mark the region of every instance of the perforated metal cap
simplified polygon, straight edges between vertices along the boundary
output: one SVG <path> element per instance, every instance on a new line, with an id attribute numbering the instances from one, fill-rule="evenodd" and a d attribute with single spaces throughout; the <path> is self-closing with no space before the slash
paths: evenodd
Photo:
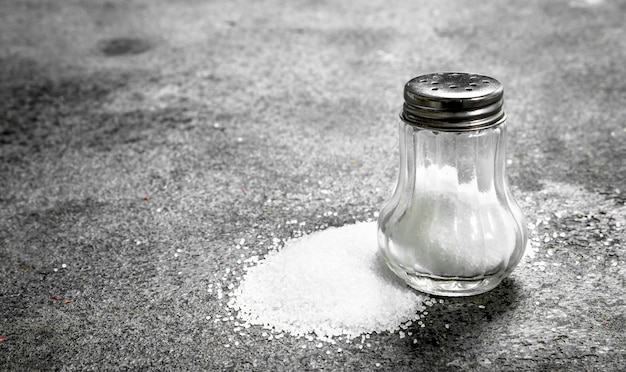
<path id="1" fill-rule="evenodd" d="M 406 83 L 404 90 L 404 106 L 401 115 L 402 120 L 411 125 L 445 131 L 466 131 L 483 129 L 501 124 L 507 118 L 503 109 L 503 86 L 499 81 L 493 78 L 476 74 L 447 72 L 449 73 L 435 73 L 419 76 Z"/>

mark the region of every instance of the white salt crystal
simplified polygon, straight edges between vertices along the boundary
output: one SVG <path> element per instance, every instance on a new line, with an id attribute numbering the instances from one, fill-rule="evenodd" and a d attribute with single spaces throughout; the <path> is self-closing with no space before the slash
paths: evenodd
<path id="1" fill-rule="evenodd" d="M 457 169 L 450 166 L 439 167 L 430 166 L 416 170 L 420 174 L 415 178 L 420 180 L 419 191 L 414 194 L 399 220 L 385 227 L 386 237 L 389 241 L 385 248 L 385 254 L 389 260 L 411 272 L 418 266 L 422 272 L 436 273 L 443 276 L 473 277 L 485 272 L 494 272 L 509 260 L 516 243 L 516 235 L 517 223 L 508 209 L 504 208 L 494 192 L 482 192 L 476 179 L 469 183 L 459 183 Z M 438 179 L 433 185 L 427 182 L 432 179 Z M 418 264 L 414 261 L 419 257 Z"/>
<path id="2" fill-rule="evenodd" d="M 287 242 L 282 250 L 270 254 L 247 271 L 235 293 L 233 300 L 229 305 L 238 311 L 238 317 L 247 324 L 266 326 L 298 336 L 315 333 L 321 340 L 341 335 L 353 338 L 366 333 L 397 330 L 402 323 L 417 319 L 417 313 L 425 308 L 424 303 L 428 298 L 412 290 L 399 280 L 383 265 L 378 254 L 376 221 L 328 229 Z"/>

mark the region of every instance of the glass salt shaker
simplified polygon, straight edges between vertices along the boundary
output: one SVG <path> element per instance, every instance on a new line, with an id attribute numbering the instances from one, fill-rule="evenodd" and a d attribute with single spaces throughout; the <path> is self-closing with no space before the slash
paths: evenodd
<path id="1" fill-rule="evenodd" d="M 400 172 L 393 194 L 380 211 L 378 222 L 378 244 L 385 260 L 391 270 L 413 288 L 430 294 L 448 296 L 469 296 L 489 291 L 511 273 L 522 257 L 526 246 L 528 233 L 522 212 L 510 192 L 505 173 L 506 131 L 506 117 L 503 107 L 503 85 L 491 77 L 465 73 L 435 73 L 417 77 L 409 81 L 404 88 L 404 104 L 399 125 L 400 139 Z"/>

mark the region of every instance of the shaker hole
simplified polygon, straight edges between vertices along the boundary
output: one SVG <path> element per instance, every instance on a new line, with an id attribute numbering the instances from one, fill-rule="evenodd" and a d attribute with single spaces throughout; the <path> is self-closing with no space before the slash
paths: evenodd
<path id="1" fill-rule="evenodd" d="M 449 88 L 451 89 L 455 89 L 459 86 L 455 85 L 450 85 Z"/>
<path id="2" fill-rule="evenodd" d="M 431 82 L 431 84 L 435 85 L 440 83 L 436 81 L 435 81 Z"/>
<path id="3" fill-rule="evenodd" d="M 427 82 L 427 80 L 425 79 L 423 79 L 418 82 L 422 83 Z"/>
<path id="4" fill-rule="evenodd" d="M 464 89 L 467 91 L 471 91 L 474 89 L 472 88 L 468 88 L 470 87 Z"/>
<path id="5" fill-rule="evenodd" d="M 439 89 L 438 87 L 433 87 L 431 90 L 435 91 Z"/>
<path id="6" fill-rule="evenodd" d="M 487 80 L 483 80 L 482 83 L 487 84 L 489 84 L 491 82 Z"/>
<path id="7" fill-rule="evenodd" d="M 475 83 L 470 83 L 469 86 L 475 87 L 478 85 Z"/>

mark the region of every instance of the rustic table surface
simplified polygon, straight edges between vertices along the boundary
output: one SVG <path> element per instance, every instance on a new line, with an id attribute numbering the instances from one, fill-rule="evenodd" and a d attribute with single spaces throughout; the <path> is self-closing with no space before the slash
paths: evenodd
<path id="1" fill-rule="evenodd" d="M 0 370 L 397 370 L 622 370 L 626 364 L 626 37 L 626 1 L 603 0 L 439 2 L 363 1 L 149 1 L 11 0 L 0 2 Z M 532 244 L 520 267 L 496 289 L 484 295 L 437 303 L 409 338 L 393 333 L 372 334 L 365 342 L 302 348 L 306 340 L 288 336 L 268 341 L 262 328 L 251 327 L 245 337 L 237 334 L 218 287 L 226 294 L 237 282 L 230 269 L 239 271 L 241 258 L 265 253 L 271 238 L 288 239 L 299 232 L 371 219 L 389 194 L 397 173 L 397 119 L 405 80 L 432 71 L 468 71 L 493 76 L 504 84 L 509 127 L 507 168 L 512 189 L 528 219 Z M 236 249 L 243 238 L 249 250 Z"/>

